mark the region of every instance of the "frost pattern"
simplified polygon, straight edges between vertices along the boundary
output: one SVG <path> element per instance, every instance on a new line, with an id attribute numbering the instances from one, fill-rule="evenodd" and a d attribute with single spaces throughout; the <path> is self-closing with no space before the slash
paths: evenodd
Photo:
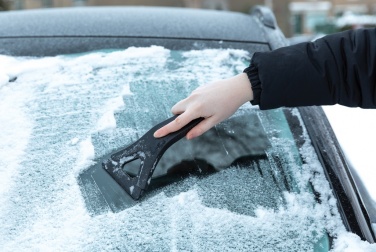
<path id="1" fill-rule="evenodd" d="M 231 76 L 242 71 L 246 64 L 247 52 L 235 50 L 209 50 L 185 52 L 177 52 L 158 47 L 132 48 L 123 51 L 95 52 L 86 54 L 41 58 L 17 58 L 0 56 L 0 124 L 2 129 L 0 147 L 0 251 L 9 251 L 222 251 L 313 251 L 326 231 L 336 238 L 333 251 L 342 251 L 344 239 L 347 247 L 359 244 L 366 249 L 371 247 L 345 231 L 340 219 L 328 184 L 323 175 L 321 167 L 307 138 L 306 146 L 300 152 L 306 163 L 301 168 L 292 151 L 293 144 L 271 128 L 264 128 L 274 148 L 289 153 L 284 159 L 291 161 L 298 190 L 283 190 L 271 196 L 261 191 L 267 184 L 256 176 L 257 171 L 240 167 L 232 167 L 202 179 L 191 178 L 160 191 L 143 203 L 115 214 L 109 212 L 102 215 L 91 217 L 86 209 L 77 181 L 77 174 L 91 164 L 94 157 L 103 155 L 135 140 L 147 130 L 158 118 L 153 119 L 154 110 L 169 117 L 170 106 L 196 87 L 212 80 Z M 135 96 L 134 104 L 129 104 L 134 90 L 148 92 L 146 81 L 163 90 L 152 98 L 165 105 L 157 108 L 148 106 L 151 102 Z M 307 187 L 308 180 L 321 193 L 321 203 L 317 203 Z M 127 118 L 136 116 L 141 119 L 134 121 L 146 124 L 130 125 Z M 264 204 L 247 204 L 255 199 L 262 199 Z M 178 91 L 166 83 L 179 83 Z M 126 109 L 132 107 L 138 110 L 136 114 Z"/>

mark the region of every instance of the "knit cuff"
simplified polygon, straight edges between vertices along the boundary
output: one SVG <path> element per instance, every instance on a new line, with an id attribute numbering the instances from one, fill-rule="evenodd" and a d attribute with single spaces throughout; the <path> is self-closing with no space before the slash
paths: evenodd
<path id="1" fill-rule="evenodd" d="M 253 99 L 254 100 L 250 101 L 252 105 L 259 105 L 260 103 L 261 89 L 262 91 L 261 83 L 258 72 L 258 67 L 253 64 L 255 63 L 251 63 L 250 66 L 245 69 L 244 70 L 243 72 L 247 74 L 248 78 L 250 81 L 252 87 L 253 95 Z"/>

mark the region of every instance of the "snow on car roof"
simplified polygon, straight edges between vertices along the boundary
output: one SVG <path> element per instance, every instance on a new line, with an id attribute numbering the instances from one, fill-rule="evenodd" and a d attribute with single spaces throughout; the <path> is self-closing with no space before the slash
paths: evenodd
<path id="1" fill-rule="evenodd" d="M 338 18 L 335 23 L 337 27 L 341 27 L 340 28 L 348 26 L 354 27 L 369 26 L 373 25 L 372 26 L 376 25 L 376 17 L 373 15 L 355 15 L 354 13 L 350 12 L 345 12 L 344 15 Z"/>
<path id="2" fill-rule="evenodd" d="M 224 199 L 222 194 L 228 190 L 246 198 L 260 193 L 255 178 L 247 167 L 232 167 L 200 180 L 192 177 L 180 183 L 171 185 L 146 201 L 133 207 L 117 213 L 108 212 L 97 216 L 91 216 L 86 207 L 77 182 L 77 174 L 91 164 L 95 156 L 107 151 L 109 146 L 115 149 L 140 132 L 131 128 L 118 130 L 114 114 L 125 106 L 123 96 L 134 96 L 128 83 L 136 81 L 148 81 L 162 90 L 170 83 L 179 81 L 186 87 L 186 91 L 215 79 L 228 77 L 244 69 L 248 55 L 245 51 L 215 49 L 198 51 L 176 52 L 160 47 L 130 48 L 119 51 L 105 51 L 81 54 L 39 58 L 0 56 L 0 223 L 0 244 L 2 251 L 42 250 L 81 251 L 111 251 L 122 250 L 137 251 L 176 250 L 253 251 L 257 250 L 294 251 L 320 250 L 319 246 L 325 246 L 324 234 L 328 233 L 334 237 L 333 251 L 344 251 L 355 247 L 370 251 L 376 247 L 362 241 L 356 235 L 346 232 L 336 207 L 336 202 L 306 132 L 303 131 L 306 143 L 299 151 L 305 162 L 300 166 L 293 162 L 291 166 L 299 190 L 295 192 L 283 192 L 280 200 L 284 203 L 275 208 L 260 205 L 248 211 L 253 214 L 244 214 L 230 209 L 220 202 Z M 293 154 L 294 143 L 282 129 L 276 130 L 273 125 L 264 124 L 272 145 L 287 152 L 286 159 L 296 160 Z M 156 108 L 169 115 L 169 105 L 185 93 L 161 98 L 166 107 L 142 107 L 144 114 Z M 307 185 L 308 180 L 320 195 L 318 203 Z M 112 135 L 111 137 L 95 141 L 95 134 Z M 244 107 L 257 116 L 259 112 L 248 104 Z M 235 198 L 234 202 L 240 202 L 243 198 Z M 275 136 L 283 133 L 287 138 Z M 270 113 L 283 114 L 277 110 Z"/>

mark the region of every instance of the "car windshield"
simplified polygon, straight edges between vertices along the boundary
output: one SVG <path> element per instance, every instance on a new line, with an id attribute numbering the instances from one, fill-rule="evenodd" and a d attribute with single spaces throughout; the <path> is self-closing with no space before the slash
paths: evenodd
<path id="1" fill-rule="evenodd" d="M 132 48 L 39 58 L 0 56 L 0 122 L 2 126 L 0 133 L 0 242 L 5 250 L 41 250 L 51 248 L 63 251 L 211 251 L 329 251 L 330 238 L 345 230 L 336 207 L 336 202 L 296 109 L 278 109 L 264 112 L 246 103 L 230 118 L 195 140 L 181 140 L 167 151 L 156 168 L 153 180 L 174 178 L 177 173 L 178 180 L 167 181 L 163 186 L 155 186 L 143 201 L 127 209 L 114 209 L 104 201 L 98 200 L 99 188 L 89 187 L 80 178 L 81 173 L 110 153 L 134 142 L 154 125 L 171 116 L 170 107 L 199 86 L 217 79 L 229 77 L 241 72 L 248 65 L 250 54 L 242 50 L 214 49 L 179 51 L 154 46 L 142 48 Z M 294 123 L 299 132 L 291 132 Z M 207 171 L 203 176 L 195 171 Z"/>

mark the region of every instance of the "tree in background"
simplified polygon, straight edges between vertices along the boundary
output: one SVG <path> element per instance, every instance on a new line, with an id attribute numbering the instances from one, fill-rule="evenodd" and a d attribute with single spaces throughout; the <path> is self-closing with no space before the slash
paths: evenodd
<path id="1" fill-rule="evenodd" d="M 10 9 L 10 1 L 8 0 L 0 0 L 0 11 L 5 11 Z"/>

